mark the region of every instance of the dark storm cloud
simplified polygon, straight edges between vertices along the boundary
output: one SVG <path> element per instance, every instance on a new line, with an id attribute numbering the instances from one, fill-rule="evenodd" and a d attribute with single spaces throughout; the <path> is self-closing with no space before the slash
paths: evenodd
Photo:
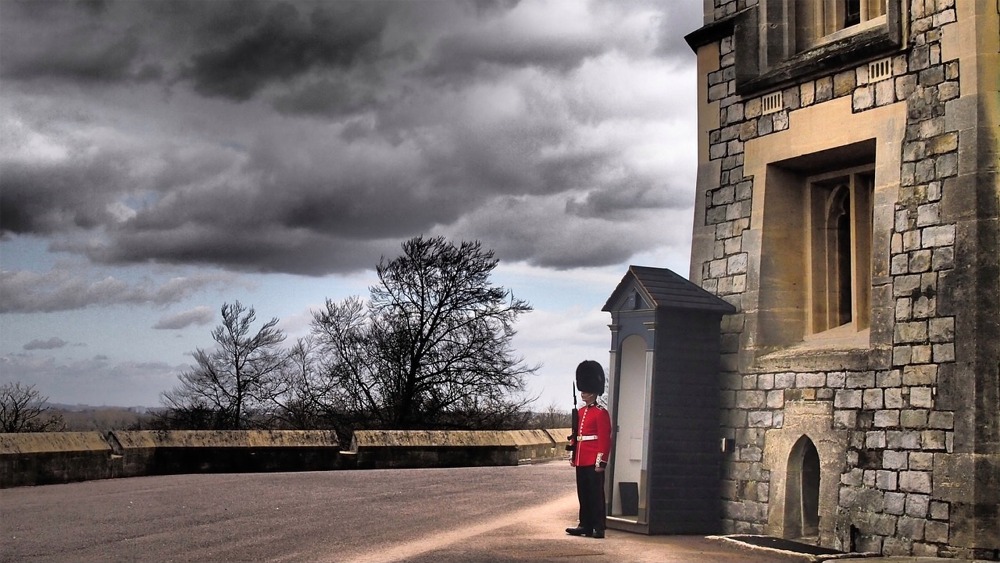
<path id="1" fill-rule="evenodd" d="M 40 339 L 32 340 L 23 346 L 23 349 L 27 351 L 34 350 L 49 350 L 62 348 L 68 345 L 69 343 L 58 337 L 52 337 L 44 340 Z"/>
<path id="2" fill-rule="evenodd" d="M 561 268 L 620 262 L 658 244 L 653 216 L 676 207 L 691 186 L 648 163 L 650 152 L 667 161 L 683 152 L 666 150 L 675 124 L 691 119 L 669 101 L 673 70 L 691 67 L 694 57 L 677 37 L 698 25 L 698 3 L 545 1 L 479 2 L 160 1 L 79 3 L 67 1 L 5 2 L 0 27 L 0 234 L 50 236 L 52 249 L 76 253 L 102 263 L 208 264 L 244 271 L 287 272 L 314 275 L 368 268 L 410 235 L 439 232 L 491 241 L 501 257 Z M 56 302 L 103 303 L 110 293 L 126 300 L 155 299 L 155 289 L 95 284 L 81 288 L 53 284 Z M 583 247 L 567 238 L 594 232 L 612 239 Z M 14 304 L 12 310 L 46 310 L 43 301 Z"/>
<path id="3" fill-rule="evenodd" d="M 378 42 L 385 24 L 385 15 L 379 2 L 335 2 L 267 3 L 263 7 L 245 12 L 238 4 L 228 14 L 226 40 L 213 48 L 193 53 L 182 75 L 193 80 L 195 90 L 205 95 L 223 96 L 237 100 L 247 100 L 270 82 L 288 80 L 310 70 L 351 66 L 362 58 L 371 58 L 377 55 Z"/>

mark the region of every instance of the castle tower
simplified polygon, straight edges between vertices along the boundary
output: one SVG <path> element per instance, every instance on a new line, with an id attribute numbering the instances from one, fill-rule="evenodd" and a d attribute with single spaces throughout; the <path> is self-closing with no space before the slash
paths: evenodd
<path id="1" fill-rule="evenodd" d="M 1000 560 L 1000 244 L 998 172 L 1000 125 L 1000 19 L 996 0 L 705 0 L 704 26 L 686 37 L 698 59 L 699 163 L 690 280 L 733 305 L 739 312 L 722 318 L 722 435 L 736 445 L 722 462 L 723 531 L 795 538 L 842 550 Z"/>

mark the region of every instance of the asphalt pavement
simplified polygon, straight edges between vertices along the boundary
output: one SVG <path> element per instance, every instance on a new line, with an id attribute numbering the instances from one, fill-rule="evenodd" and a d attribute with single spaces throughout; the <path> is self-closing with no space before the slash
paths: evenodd
<path id="1" fill-rule="evenodd" d="M 576 503 L 572 469 L 562 462 L 515 467 L 156 476 L 0 490 L 0 563 L 80 562 L 237 562 L 452 563 L 563 562 L 571 560 L 599 563 L 646 562 L 778 563 L 816 560 L 806 555 L 747 547 L 718 538 L 698 536 L 648 536 L 610 530 L 604 540 L 566 536 L 564 528 L 575 525 Z M 879 558 L 885 562 L 934 562 L 930 559 Z"/>

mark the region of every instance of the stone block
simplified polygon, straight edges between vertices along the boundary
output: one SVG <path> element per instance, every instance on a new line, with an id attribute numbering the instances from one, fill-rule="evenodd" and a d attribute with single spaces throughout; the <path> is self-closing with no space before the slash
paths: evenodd
<path id="1" fill-rule="evenodd" d="M 889 514 L 894 515 L 903 515 L 905 508 L 905 500 L 907 495 L 905 493 L 893 492 L 886 492 L 884 498 L 884 511 Z"/>
<path id="2" fill-rule="evenodd" d="M 917 321 L 915 322 L 907 322 L 897 323 L 894 332 L 894 343 L 922 343 L 927 341 L 927 323 L 924 321 Z"/>
<path id="3" fill-rule="evenodd" d="M 862 391 L 858 390 L 848 390 L 837 390 L 834 400 L 834 405 L 836 408 L 847 409 L 851 408 L 858 409 L 862 407 L 863 395 Z"/>
<path id="4" fill-rule="evenodd" d="M 913 540 L 922 540 L 924 536 L 924 528 L 925 520 L 918 518 L 914 518 L 907 516 L 902 516 L 898 518 L 897 534 L 903 538 L 907 538 Z"/>
<path id="5" fill-rule="evenodd" d="M 874 87 L 870 85 L 866 85 L 855 89 L 852 96 L 852 107 L 855 112 L 862 111 L 874 107 L 875 103 L 875 96 Z"/>
<path id="6" fill-rule="evenodd" d="M 894 534 L 896 529 L 897 517 L 891 515 L 881 514 L 873 514 L 871 521 L 871 526 L 870 530 L 872 534 L 886 536 Z"/>
<path id="7" fill-rule="evenodd" d="M 937 158 L 935 164 L 935 177 L 938 179 L 942 179 L 954 176 L 958 173 L 958 153 L 948 153 Z"/>
<path id="8" fill-rule="evenodd" d="M 931 471 L 933 468 L 933 453 L 919 451 L 921 452 L 911 452 L 909 456 L 909 469 L 920 471 Z"/>
<path id="9" fill-rule="evenodd" d="M 929 416 L 928 424 L 930 428 L 945 430 L 954 430 L 954 413 L 946 411 L 932 411 Z"/>
<path id="10" fill-rule="evenodd" d="M 927 249 L 913 252 L 908 255 L 907 266 L 907 273 L 921 273 L 931 271 L 933 252 Z M 918 223 L 922 222 L 926 225 L 936 223 L 936 216 L 930 218 L 926 217 L 918 218 Z M 922 206 L 921 209 L 933 207 L 929 205 L 927 206 Z M 933 209 L 936 210 L 936 205 Z"/>
<path id="11" fill-rule="evenodd" d="M 897 475 L 896 471 L 880 470 L 876 472 L 876 486 L 879 490 L 886 491 L 895 491 L 897 487 Z"/>
<path id="12" fill-rule="evenodd" d="M 857 411 L 853 410 L 839 410 L 834 412 L 833 419 L 833 428 L 838 429 L 852 429 L 856 427 L 857 415 Z"/>
<path id="13" fill-rule="evenodd" d="M 924 518 L 928 515 L 930 498 L 928 495 L 918 494 L 907 494 L 905 511 L 906 515 L 917 518 Z"/>
<path id="14" fill-rule="evenodd" d="M 886 431 L 887 447 L 894 449 L 916 450 L 920 448 L 920 433 L 916 431 Z"/>
<path id="15" fill-rule="evenodd" d="M 800 91 L 799 96 L 800 102 L 800 106 L 803 107 L 814 104 L 815 99 L 815 83 L 812 81 L 803 82 L 799 87 Z"/>
<path id="16" fill-rule="evenodd" d="M 956 358 L 954 344 L 949 343 L 947 344 L 937 344 L 933 345 L 933 350 L 932 354 L 933 362 L 938 363 L 954 362 Z"/>
<path id="17" fill-rule="evenodd" d="M 847 379 L 845 383 L 845 387 L 850 388 L 870 388 L 875 386 L 875 374 L 871 372 L 852 372 L 847 375 Z"/>
<path id="18" fill-rule="evenodd" d="M 925 541 L 944 544 L 948 543 L 949 527 L 948 522 L 930 520 L 925 523 L 924 536 Z"/>
<path id="19" fill-rule="evenodd" d="M 823 373 L 802 373 L 796 375 L 796 382 L 795 386 L 799 388 L 816 387 L 824 387 L 826 383 L 826 375 Z"/>
<path id="20" fill-rule="evenodd" d="M 942 246 L 949 246 L 955 243 L 955 225 L 944 225 L 942 226 L 933 226 L 922 229 L 921 234 L 921 244 L 922 248 L 930 248 Z"/>
<path id="21" fill-rule="evenodd" d="M 928 322 L 928 337 L 930 342 L 938 343 L 945 342 L 954 342 L 954 317 L 949 317 L 932 318 Z"/>
<path id="22" fill-rule="evenodd" d="M 904 100 L 910 97 L 915 91 L 917 87 L 917 80 L 915 75 L 903 75 L 895 78 L 893 82 L 895 93 L 895 97 L 900 100 Z"/>
<path id="23" fill-rule="evenodd" d="M 786 389 L 790 388 L 795 387 L 795 373 L 779 373 L 774 376 L 774 387 L 777 389 Z"/>
<path id="24" fill-rule="evenodd" d="M 752 390 L 751 391 L 741 390 L 736 393 L 736 404 L 737 408 L 748 409 L 760 409 L 766 406 L 766 393 L 762 391 Z"/>
<path id="25" fill-rule="evenodd" d="M 815 102 L 819 103 L 827 101 L 833 98 L 833 79 L 828 76 L 816 80 L 815 87 Z"/>
<path id="26" fill-rule="evenodd" d="M 826 387 L 831 388 L 842 388 L 845 386 L 846 378 L 846 372 L 828 372 L 826 378 Z"/>
<path id="27" fill-rule="evenodd" d="M 902 471 L 899 477 L 899 489 L 905 492 L 928 494 L 932 493 L 931 486 L 931 473 L 924 471 Z"/>
<path id="28" fill-rule="evenodd" d="M 863 408 L 875 410 L 883 408 L 883 390 L 878 388 L 866 389 L 863 392 Z M 876 417 L 877 419 L 877 412 Z"/>
<path id="29" fill-rule="evenodd" d="M 913 540 L 903 537 L 886 537 L 883 542 L 882 555 L 889 556 L 900 556 L 909 555 L 912 551 Z"/>
<path id="30" fill-rule="evenodd" d="M 751 427 L 765 427 L 763 428 L 771 427 L 773 418 L 773 413 L 770 411 L 764 410 L 766 411 L 753 411 L 748 414 L 748 425 Z"/>
<path id="31" fill-rule="evenodd" d="M 894 103 L 897 100 L 896 95 L 896 88 L 893 80 L 884 80 L 874 84 L 875 94 L 875 105 L 879 107 Z"/>
<path id="32" fill-rule="evenodd" d="M 879 387 L 888 388 L 895 388 L 901 385 L 902 380 L 901 371 L 893 369 L 895 370 L 879 371 L 876 375 L 876 385 Z"/>
<path id="33" fill-rule="evenodd" d="M 930 518 L 943 521 L 948 520 L 949 514 L 949 507 L 947 503 L 936 501 L 931 501 L 929 506 Z"/>
<path id="34" fill-rule="evenodd" d="M 914 408 L 933 408 L 933 395 L 931 387 L 912 387 L 910 390 L 910 406 Z"/>
<path id="35" fill-rule="evenodd" d="M 767 408 L 774 409 L 781 409 L 784 405 L 784 390 L 770 390 L 767 394 L 766 404 Z"/>
<path id="36" fill-rule="evenodd" d="M 912 555 L 916 557 L 923 557 L 936 558 L 939 554 L 938 546 L 934 544 L 922 542 L 913 542 L 912 547 Z M 925 535 L 926 537 L 926 530 Z"/>
<path id="37" fill-rule="evenodd" d="M 926 450 L 932 451 L 937 450 L 943 451 L 947 449 L 946 434 L 944 431 L 938 430 L 926 430 L 922 432 L 921 437 L 922 447 Z"/>
<path id="38" fill-rule="evenodd" d="M 903 384 L 909 386 L 926 386 L 935 385 L 937 378 L 937 368 L 933 365 L 913 365 L 903 367 Z"/>
<path id="39" fill-rule="evenodd" d="M 914 364 L 926 364 L 932 362 L 932 350 L 930 346 L 924 345 L 916 346 L 911 347 L 910 362 Z"/>
<path id="40" fill-rule="evenodd" d="M 883 454 L 883 467 L 886 469 L 895 469 L 893 470 L 908 469 L 909 452 L 893 450 L 886 450 Z"/>
<path id="41" fill-rule="evenodd" d="M 900 275 L 909 273 L 909 256 L 906 254 L 897 254 L 892 257 L 890 261 L 890 273 L 893 275 Z M 907 317 L 899 317 L 904 319 Z"/>
<path id="42" fill-rule="evenodd" d="M 945 132 L 930 139 L 927 143 L 927 150 L 929 154 L 936 155 L 950 152 L 958 150 L 958 132 Z"/>
<path id="43" fill-rule="evenodd" d="M 873 427 L 878 428 L 887 428 L 899 426 L 899 410 L 879 410 L 874 413 Z"/>
<path id="44" fill-rule="evenodd" d="M 900 411 L 900 426 L 904 428 L 915 428 L 922 429 L 927 427 L 928 415 L 928 411 L 920 409 L 907 409 Z"/>
<path id="45" fill-rule="evenodd" d="M 904 400 L 902 394 L 902 390 L 898 388 L 885 389 L 884 397 L 885 407 L 888 409 L 901 409 L 904 405 Z"/>
<path id="46" fill-rule="evenodd" d="M 886 433 L 883 431 L 871 431 L 865 433 L 865 447 L 871 449 L 881 449 L 886 448 L 887 442 Z"/>
<path id="47" fill-rule="evenodd" d="M 849 94 L 856 86 L 856 74 L 851 70 L 847 70 L 834 75 L 833 80 L 833 96 L 838 97 Z"/>

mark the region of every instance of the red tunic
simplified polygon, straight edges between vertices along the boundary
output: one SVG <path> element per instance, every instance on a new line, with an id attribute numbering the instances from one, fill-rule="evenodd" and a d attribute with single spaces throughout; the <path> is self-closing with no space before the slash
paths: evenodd
<path id="1" fill-rule="evenodd" d="M 597 404 L 585 406 L 579 410 L 579 426 L 577 430 L 572 465 L 581 467 L 607 464 L 610 458 L 611 436 L 611 423 L 608 411 Z"/>

